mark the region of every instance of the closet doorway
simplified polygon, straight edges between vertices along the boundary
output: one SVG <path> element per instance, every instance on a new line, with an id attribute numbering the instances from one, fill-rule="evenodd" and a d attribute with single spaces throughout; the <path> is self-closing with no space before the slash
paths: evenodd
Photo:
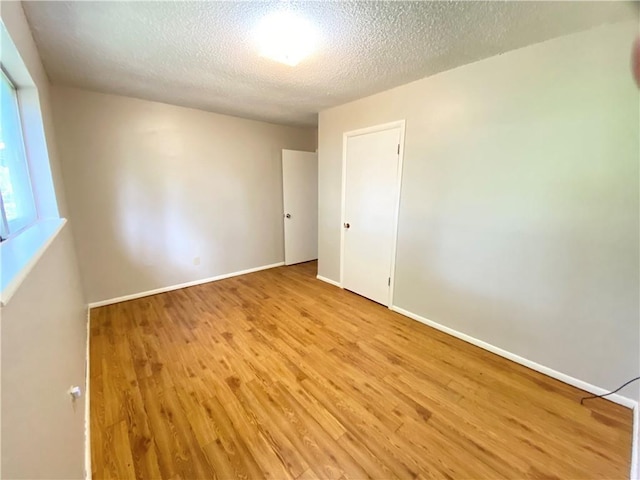
<path id="1" fill-rule="evenodd" d="M 396 241 L 405 121 L 400 121 L 345 133 L 343 140 L 342 230 L 341 243 L 341 283 L 344 288 L 387 306 L 392 304 Z"/>

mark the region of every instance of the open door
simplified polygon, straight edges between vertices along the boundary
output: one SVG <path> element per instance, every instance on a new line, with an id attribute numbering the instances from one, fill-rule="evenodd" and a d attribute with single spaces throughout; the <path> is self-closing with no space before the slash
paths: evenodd
<path id="1" fill-rule="evenodd" d="M 283 178 L 284 229 L 285 237 L 285 264 L 289 265 L 317 259 L 318 223 L 318 165 L 316 153 L 290 150 L 282 150 Z"/>

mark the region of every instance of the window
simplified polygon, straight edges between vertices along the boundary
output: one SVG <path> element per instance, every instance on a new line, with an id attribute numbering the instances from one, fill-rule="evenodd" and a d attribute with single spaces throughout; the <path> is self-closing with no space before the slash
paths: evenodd
<path id="1" fill-rule="evenodd" d="M 17 233 L 35 222 L 37 217 L 33 192 L 26 157 L 16 89 L 6 74 L 2 70 L 1 79 L 0 104 L 1 110 L 0 135 L 0 236 L 2 240 Z"/>
<path id="2" fill-rule="evenodd" d="M 66 219 L 60 218 L 51 171 L 38 89 L 3 23 L 0 18 L 0 106 L 0 288 L 0 308 L 7 304 L 34 266 L 64 227 Z"/>

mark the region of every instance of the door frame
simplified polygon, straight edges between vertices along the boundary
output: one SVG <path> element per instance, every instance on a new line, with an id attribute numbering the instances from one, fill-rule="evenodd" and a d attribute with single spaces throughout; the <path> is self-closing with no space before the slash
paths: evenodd
<path id="1" fill-rule="evenodd" d="M 397 247 L 398 225 L 403 169 L 403 165 L 406 121 L 404 119 L 395 121 L 350 131 L 343 133 L 342 166 L 341 207 L 341 218 L 340 229 L 341 233 L 340 242 L 340 287 L 344 288 L 343 280 L 344 278 L 344 262 L 345 230 L 343 226 L 346 221 L 346 179 L 347 157 L 347 143 L 349 138 L 352 137 L 400 128 L 398 169 L 397 182 L 397 195 L 395 201 L 395 207 L 393 225 L 393 234 L 391 258 L 391 262 L 389 275 L 391 280 L 390 281 L 388 308 L 392 308 L 395 285 L 395 274 Z"/>

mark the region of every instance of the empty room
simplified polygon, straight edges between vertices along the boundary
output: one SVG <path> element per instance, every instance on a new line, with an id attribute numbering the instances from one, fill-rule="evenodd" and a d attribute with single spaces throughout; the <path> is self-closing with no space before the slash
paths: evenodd
<path id="1" fill-rule="evenodd" d="M 0 1 L 1 116 L 0 133 L 0 479 L 326 480 L 393 479 L 640 479 L 640 2 L 466 1 L 281 1 Z"/>

